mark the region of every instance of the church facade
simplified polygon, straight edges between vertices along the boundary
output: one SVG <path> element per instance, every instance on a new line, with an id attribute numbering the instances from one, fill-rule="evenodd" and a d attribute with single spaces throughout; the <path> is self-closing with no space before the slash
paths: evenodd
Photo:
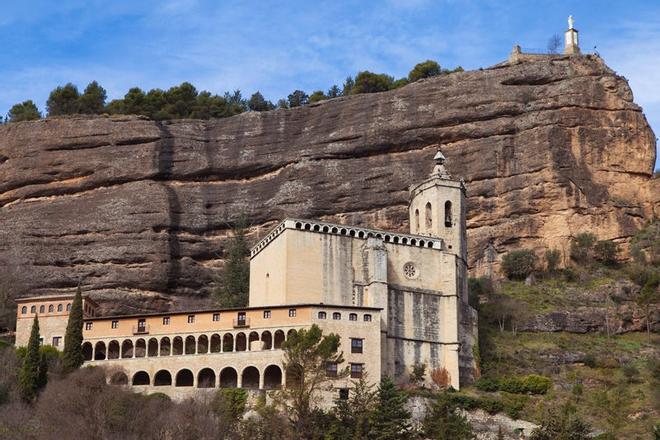
<path id="1" fill-rule="evenodd" d="M 477 313 L 467 302 L 466 186 L 447 174 L 442 153 L 438 152 L 434 169 L 426 180 L 410 188 L 410 233 L 406 234 L 302 219 L 285 219 L 251 249 L 249 306 L 242 309 L 194 310 L 179 312 L 97 317 L 93 300 L 86 297 L 83 350 L 87 365 L 106 366 L 110 383 L 129 385 L 139 390 L 164 392 L 173 396 L 182 396 L 196 388 L 238 387 L 254 389 L 271 389 L 286 386 L 281 345 L 291 331 L 317 325 L 326 333 L 339 334 L 345 361 L 343 365 L 327 365 L 329 377 L 347 367 L 349 377 L 336 380 L 333 386 L 345 395 L 353 379 L 366 375 L 367 381 L 376 382 L 383 376 L 391 376 L 398 382 L 407 382 L 415 365 L 426 365 L 426 382 L 430 384 L 432 375 L 442 372 L 455 389 L 474 379 L 477 324 Z M 33 297 L 19 300 L 16 345 L 26 345 L 34 315 L 38 314 L 44 342 L 61 348 L 71 297 Z"/>

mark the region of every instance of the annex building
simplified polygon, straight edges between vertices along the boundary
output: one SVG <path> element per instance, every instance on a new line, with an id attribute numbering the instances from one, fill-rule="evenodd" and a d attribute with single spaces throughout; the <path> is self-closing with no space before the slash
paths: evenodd
<path id="1" fill-rule="evenodd" d="M 454 389 L 473 379 L 475 368 L 473 350 L 476 344 L 477 314 L 468 304 L 467 287 L 466 200 L 464 183 L 450 178 L 444 166 L 445 157 L 438 151 L 435 168 L 426 180 L 411 187 L 409 208 L 410 230 L 408 234 L 301 219 L 285 219 L 251 249 L 249 306 L 241 309 L 196 310 L 116 316 L 96 316 L 97 305 L 87 296 L 83 297 L 85 365 L 106 366 L 109 383 L 127 385 L 145 392 L 161 391 L 174 397 L 187 395 L 197 388 L 238 387 L 250 389 L 273 389 L 286 386 L 282 345 L 291 331 L 317 325 L 327 334 L 332 332 L 340 335 L 345 364 L 326 366 L 330 376 L 347 367 L 351 375 L 334 382 L 335 389 L 346 390 L 354 379 L 367 374 L 368 381 L 375 382 L 387 374 L 399 382 L 406 382 L 415 364 L 426 364 L 426 381 L 431 383 L 430 372 L 445 368 Z M 41 296 L 19 299 L 16 343 L 19 347 L 27 343 L 34 316 L 39 315 L 42 343 L 61 348 L 73 296 Z"/>

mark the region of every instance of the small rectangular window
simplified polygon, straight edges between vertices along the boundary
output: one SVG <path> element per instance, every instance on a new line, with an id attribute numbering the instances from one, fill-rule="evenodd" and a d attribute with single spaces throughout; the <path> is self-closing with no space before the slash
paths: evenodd
<path id="1" fill-rule="evenodd" d="M 322 320 L 326 319 L 326 315 L 327 316 L 325 311 L 321 311 L 319 312 L 318 313 L 318 319 L 322 319 Z"/>
<path id="2" fill-rule="evenodd" d="M 363 364 L 359 364 L 354 363 L 350 364 L 350 368 L 351 372 L 350 371 L 351 378 L 358 378 L 356 379 L 362 378 L 363 374 Z"/>
<path id="3" fill-rule="evenodd" d="M 342 400 L 348 400 L 349 398 L 349 389 L 347 388 L 340 388 L 339 391 L 339 399 Z"/>
<path id="4" fill-rule="evenodd" d="M 91 322 L 86 322 L 85 325 L 85 330 L 92 330 L 92 327 L 93 323 Z"/>
<path id="5" fill-rule="evenodd" d="M 363 318 L 364 321 L 366 322 L 370 322 L 372 320 L 372 316 L 369 314 L 365 314 Z"/>
<path id="6" fill-rule="evenodd" d="M 214 322 L 218 322 L 220 319 L 220 314 L 218 313 L 214 313 L 212 317 L 212 321 Z"/>
<path id="7" fill-rule="evenodd" d="M 329 377 L 337 377 L 338 368 L 337 363 L 332 362 L 328 362 L 327 364 L 326 362 L 326 376 Z"/>
<path id="8" fill-rule="evenodd" d="M 111 328 L 113 329 L 117 329 L 118 327 L 118 322 L 117 320 L 113 320 L 112 322 L 111 320 Z"/>
<path id="9" fill-rule="evenodd" d="M 349 316 L 349 320 L 352 321 L 357 321 L 357 314 L 355 313 L 350 313 Z"/>
<path id="10" fill-rule="evenodd" d="M 353 338 L 351 338 L 351 353 L 363 353 L 363 339 Z"/>
<path id="11" fill-rule="evenodd" d="M 56 336 L 52 338 L 52 346 L 57 347 L 60 345 L 61 341 L 62 338 L 60 336 Z"/>
<path id="12" fill-rule="evenodd" d="M 341 320 L 341 313 L 339 312 L 334 312 L 332 316 L 333 318 L 333 320 Z"/>
<path id="13" fill-rule="evenodd" d="M 195 322 L 195 315 L 188 315 L 187 320 L 188 323 L 190 324 Z"/>
<path id="14" fill-rule="evenodd" d="M 163 317 L 162 323 L 164 324 L 162 325 L 169 325 L 170 323 L 170 317 Z"/>
<path id="15" fill-rule="evenodd" d="M 289 317 L 296 317 L 297 311 L 295 308 L 291 308 L 293 309 L 289 309 Z"/>
<path id="16" fill-rule="evenodd" d="M 263 317 L 264 319 L 268 319 L 271 318 L 271 311 L 269 310 L 265 310 L 263 313 Z"/>

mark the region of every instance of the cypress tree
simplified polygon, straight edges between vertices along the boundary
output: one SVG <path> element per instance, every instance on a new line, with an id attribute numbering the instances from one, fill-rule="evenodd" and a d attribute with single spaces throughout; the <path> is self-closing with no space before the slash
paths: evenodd
<path id="1" fill-rule="evenodd" d="M 32 327 L 31 332 L 22 366 L 19 375 L 20 394 L 24 401 L 29 402 L 33 400 L 37 393 L 39 378 L 39 372 L 41 361 L 40 353 L 39 330 L 38 316 L 35 316 Z"/>
<path id="2" fill-rule="evenodd" d="M 411 436 L 410 413 L 404 408 L 407 401 L 407 395 L 397 388 L 391 378 L 386 377 L 381 380 L 378 390 L 378 401 L 373 415 L 371 432 L 369 434 L 369 438 L 381 440 L 389 440 L 406 439 Z"/>
<path id="3" fill-rule="evenodd" d="M 84 360 L 82 352 L 83 332 L 83 323 L 82 294 L 79 285 L 73 301 L 65 333 L 64 348 L 62 356 L 62 368 L 64 373 L 68 373 L 78 368 L 82 365 Z"/>
<path id="4" fill-rule="evenodd" d="M 222 307 L 244 307 L 248 305 L 249 287 L 249 249 L 245 235 L 245 229 L 240 221 L 235 227 L 233 231 L 233 236 L 228 245 L 227 250 L 227 257 L 221 275 L 216 280 L 216 286 L 212 292 L 218 305 Z"/>

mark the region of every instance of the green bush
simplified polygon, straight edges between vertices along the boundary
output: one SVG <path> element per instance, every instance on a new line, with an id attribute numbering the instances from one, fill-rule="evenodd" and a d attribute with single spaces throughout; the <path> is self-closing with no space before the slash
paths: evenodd
<path id="1" fill-rule="evenodd" d="M 513 394 L 505 393 L 502 399 L 503 409 L 506 414 L 510 417 L 517 420 L 529 399 L 527 396 L 522 396 Z"/>
<path id="2" fill-rule="evenodd" d="M 617 263 L 618 247 L 613 241 L 609 240 L 601 240 L 596 243 L 594 247 L 594 258 L 598 261 L 606 265 L 613 265 Z"/>
<path id="3" fill-rule="evenodd" d="M 581 233 L 571 240 L 570 247 L 570 256 L 576 263 L 586 263 L 591 259 L 594 245 L 598 239 L 593 233 Z"/>
<path id="4" fill-rule="evenodd" d="M 583 361 L 584 365 L 585 365 L 590 368 L 595 368 L 597 365 L 596 359 L 594 355 L 593 354 L 589 354 L 587 355 L 586 355 Z"/>
<path id="5" fill-rule="evenodd" d="M 522 280 L 534 272 L 536 266 L 537 258 L 533 251 L 528 249 L 522 249 L 509 252 L 504 255 L 502 262 L 502 270 L 509 279 L 515 279 Z"/>
<path id="6" fill-rule="evenodd" d="M 536 375 L 530 375 L 521 377 L 493 378 L 482 377 L 474 384 L 479 390 L 489 392 L 503 391 L 508 393 L 517 394 L 546 394 L 551 385 L 551 381 L 548 377 Z"/>
<path id="7" fill-rule="evenodd" d="M 557 249 L 550 249 L 545 251 L 546 270 L 551 273 L 555 272 L 558 269 L 561 258 L 561 252 Z"/>
<path id="8" fill-rule="evenodd" d="M 465 410 L 482 409 L 490 414 L 495 414 L 503 411 L 505 407 L 503 403 L 496 399 L 488 397 L 475 397 L 457 393 L 447 393 L 452 404 Z"/>

